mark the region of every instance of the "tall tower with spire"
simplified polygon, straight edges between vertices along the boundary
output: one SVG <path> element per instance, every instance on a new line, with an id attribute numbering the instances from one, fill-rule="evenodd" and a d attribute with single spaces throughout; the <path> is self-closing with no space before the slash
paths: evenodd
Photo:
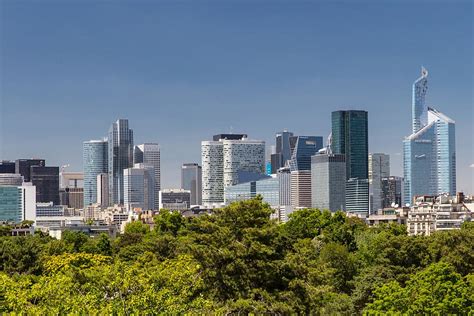
<path id="1" fill-rule="evenodd" d="M 422 195 L 456 194 L 456 160 L 455 137 L 455 121 L 437 110 L 431 107 L 426 106 L 427 78 L 428 72 L 423 66 L 421 76 L 413 83 L 412 116 L 412 134 L 404 139 L 404 203 L 412 205 L 414 197 Z"/>

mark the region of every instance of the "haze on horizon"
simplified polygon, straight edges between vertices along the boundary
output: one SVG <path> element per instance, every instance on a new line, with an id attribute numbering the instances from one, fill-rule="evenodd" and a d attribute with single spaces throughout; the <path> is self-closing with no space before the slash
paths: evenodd
<path id="1" fill-rule="evenodd" d="M 390 154 L 392 175 L 402 175 L 402 139 L 411 133 L 411 108 L 412 82 L 419 77 L 421 65 L 429 69 L 427 103 L 456 121 L 458 191 L 474 193 L 473 5 L 472 1 L 388 2 L 362 1 L 355 3 L 268 1 L 161 1 L 117 2 L 1 1 L 0 6 L 0 159 L 44 157 L 48 165 L 70 165 L 69 170 L 82 170 L 82 141 L 104 137 L 112 123 L 119 118 L 128 118 L 137 144 L 157 141 L 161 146 L 162 187 L 167 188 L 180 186 L 180 165 L 186 162 L 200 162 L 200 141 L 211 139 L 213 134 L 232 131 L 246 133 L 252 138 L 266 140 L 268 149 L 273 145 L 275 132 L 287 129 L 298 135 L 317 135 L 326 138 L 330 131 L 330 113 L 339 109 L 363 109 L 369 112 L 369 151 Z"/>

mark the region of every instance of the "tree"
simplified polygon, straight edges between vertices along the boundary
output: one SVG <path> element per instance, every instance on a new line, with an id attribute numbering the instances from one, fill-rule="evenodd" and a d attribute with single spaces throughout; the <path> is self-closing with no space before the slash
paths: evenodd
<path id="1" fill-rule="evenodd" d="M 126 224 L 125 229 L 125 233 L 130 234 L 139 234 L 144 235 L 150 232 L 150 227 L 140 221 L 133 221 L 131 222 Z"/>
<path id="2" fill-rule="evenodd" d="M 397 281 L 388 282 L 375 290 L 375 298 L 373 302 L 368 304 L 365 310 L 368 314 L 389 313 L 417 314 L 442 315 L 466 314 L 474 311 L 474 300 L 473 302 L 469 281 L 456 272 L 453 266 L 447 263 L 441 262 L 430 265 L 425 269 L 411 276 L 404 287 Z"/>
<path id="3" fill-rule="evenodd" d="M 185 221 L 183 217 L 179 211 L 174 211 L 172 212 L 163 208 L 154 218 L 155 227 L 155 231 L 159 233 L 169 233 L 173 235 L 173 236 L 177 236 L 178 232 L 181 228 L 185 226 Z"/>

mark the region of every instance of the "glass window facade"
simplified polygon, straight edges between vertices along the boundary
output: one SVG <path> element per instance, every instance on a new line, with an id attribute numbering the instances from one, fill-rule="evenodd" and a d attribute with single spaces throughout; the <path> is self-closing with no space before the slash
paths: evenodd
<path id="1" fill-rule="evenodd" d="M 99 174 L 107 173 L 108 169 L 108 142 L 105 140 L 91 140 L 83 143 L 83 160 L 84 182 L 84 205 L 85 207 L 91 204 L 97 203 L 97 178 Z"/>
<path id="2" fill-rule="evenodd" d="M 22 221 L 23 214 L 22 213 L 22 193 L 21 188 L 13 186 L 0 186 L 0 221 L 14 222 L 17 223 Z"/>

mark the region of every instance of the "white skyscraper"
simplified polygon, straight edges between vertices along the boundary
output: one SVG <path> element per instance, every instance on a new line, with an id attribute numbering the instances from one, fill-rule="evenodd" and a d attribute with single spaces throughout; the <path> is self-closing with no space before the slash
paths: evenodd
<path id="1" fill-rule="evenodd" d="M 159 144 L 155 143 L 145 143 L 140 145 L 135 146 L 134 151 L 134 164 L 143 163 L 150 166 L 154 167 L 154 200 L 155 202 L 154 209 L 159 209 L 159 192 L 161 188 L 161 182 L 160 159 L 160 148 Z"/>
<path id="2" fill-rule="evenodd" d="M 214 141 L 204 141 L 201 143 L 202 159 L 202 196 L 203 204 L 207 206 L 216 206 L 224 203 L 224 188 L 233 185 L 244 182 L 260 180 L 265 171 L 265 142 L 257 140 L 249 140 L 244 134 L 221 134 L 214 136 Z"/>
<path id="3" fill-rule="evenodd" d="M 369 164 L 368 168 L 369 176 L 369 207 L 370 213 L 373 213 L 384 207 L 383 206 L 382 179 L 390 177 L 390 156 L 386 154 L 380 153 L 371 153 L 368 158 Z"/>

